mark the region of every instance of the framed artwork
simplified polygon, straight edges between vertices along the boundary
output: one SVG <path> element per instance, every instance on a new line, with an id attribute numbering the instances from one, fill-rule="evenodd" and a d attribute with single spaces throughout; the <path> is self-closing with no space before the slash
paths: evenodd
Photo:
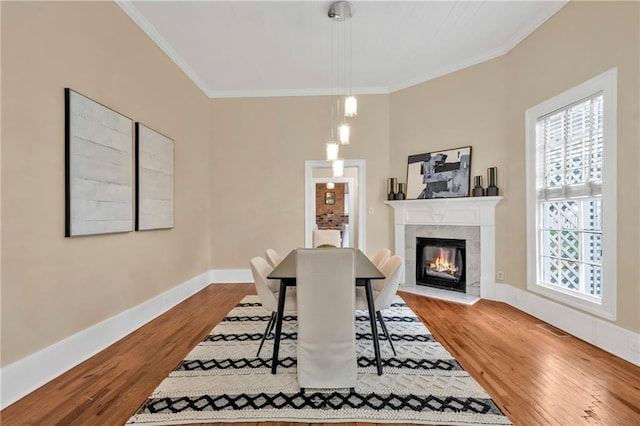
<path id="1" fill-rule="evenodd" d="M 174 228 L 174 141 L 137 121 L 135 126 L 136 174 L 136 204 L 135 227 L 136 231 L 145 230 Z"/>
<path id="2" fill-rule="evenodd" d="M 65 87 L 65 237 L 125 232 L 133 231 L 133 120 L 70 89 Z"/>
<path id="3" fill-rule="evenodd" d="M 336 204 L 335 203 L 335 192 L 326 192 L 325 195 L 325 204 L 330 205 Z"/>
<path id="4" fill-rule="evenodd" d="M 471 157 L 471 146 L 429 153 L 408 156 L 407 177 L 407 199 L 424 199 L 441 198 L 464 197 L 469 196 Z"/>

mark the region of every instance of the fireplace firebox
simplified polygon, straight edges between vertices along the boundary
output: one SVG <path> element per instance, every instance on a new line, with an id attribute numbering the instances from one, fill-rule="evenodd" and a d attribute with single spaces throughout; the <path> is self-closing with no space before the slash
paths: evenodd
<path id="1" fill-rule="evenodd" d="M 466 292 L 466 240 L 416 237 L 416 284 L 433 287 L 462 292 Z"/>

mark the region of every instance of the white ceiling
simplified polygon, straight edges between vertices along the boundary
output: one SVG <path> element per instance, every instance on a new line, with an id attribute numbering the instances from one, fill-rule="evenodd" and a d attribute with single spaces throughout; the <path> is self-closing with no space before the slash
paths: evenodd
<path id="1" fill-rule="evenodd" d="M 335 60 L 338 50 L 332 47 L 332 35 L 339 24 L 326 17 L 332 1 L 158 1 L 117 0 L 119 5 L 192 80 L 210 97 L 246 97 L 336 94 L 337 85 Z M 505 54 L 562 7 L 568 1 L 351 1 L 355 10 L 353 18 L 347 22 L 351 27 L 351 85 L 355 94 L 389 93 Z"/>

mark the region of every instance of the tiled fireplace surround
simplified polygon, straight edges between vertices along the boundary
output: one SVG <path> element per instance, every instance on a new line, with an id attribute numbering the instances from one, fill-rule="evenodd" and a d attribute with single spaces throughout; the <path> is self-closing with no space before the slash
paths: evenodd
<path id="1" fill-rule="evenodd" d="M 395 240 L 394 252 L 405 259 L 405 268 L 400 289 L 407 290 L 424 288 L 415 284 L 416 248 L 416 237 L 443 238 L 461 239 L 466 240 L 466 294 L 477 301 L 477 297 L 495 300 L 495 207 L 502 197 L 472 197 L 440 199 L 392 201 L 384 202 L 394 208 Z M 438 294 L 444 295 L 451 294 L 451 300 L 457 300 L 456 292 L 441 289 Z"/>

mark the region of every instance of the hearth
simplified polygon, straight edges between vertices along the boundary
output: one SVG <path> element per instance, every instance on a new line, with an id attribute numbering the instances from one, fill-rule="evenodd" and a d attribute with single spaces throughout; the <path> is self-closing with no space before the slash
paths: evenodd
<path id="1" fill-rule="evenodd" d="M 435 238 L 430 238 L 416 237 L 416 284 L 434 287 L 466 293 L 466 240 Z"/>

